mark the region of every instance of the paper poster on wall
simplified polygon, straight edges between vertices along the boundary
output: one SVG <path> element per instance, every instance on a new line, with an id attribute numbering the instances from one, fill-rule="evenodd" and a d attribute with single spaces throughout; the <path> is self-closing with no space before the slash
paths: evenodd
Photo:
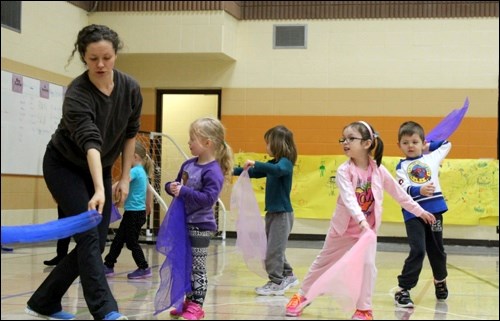
<path id="1" fill-rule="evenodd" d="M 22 94 L 23 92 L 23 77 L 22 75 L 12 74 L 12 91 L 18 93 Z M 3 76 L 2 79 L 3 81 Z"/>
<path id="2" fill-rule="evenodd" d="M 39 176 L 43 175 L 42 168 L 42 161 L 46 146 L 59 123 L 62 113 L 63 94 L 64 90 L 63 86 L 53 84 L 46 81 L 31 78 L 2 70 L 1 75 L 1 140 L 2 144 L 1 151 L 1 174 L 35 175 Z"/>

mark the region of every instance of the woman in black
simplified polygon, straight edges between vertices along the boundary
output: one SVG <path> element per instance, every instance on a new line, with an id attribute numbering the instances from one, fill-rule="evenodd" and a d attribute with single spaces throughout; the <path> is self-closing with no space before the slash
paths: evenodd
<path id="1" fill-rule="evenodd" d="M 101 254 L 104 250 L 111 212 L 112 196 L 112 166 L 122 152 L 122 174 L 116 189 L 115 200 L 125 201 L 129 190 L 129 175 L 135 147 L 135 137 L 139 129 L 142 104 L 142 97 L 138 83 L 129 76 L 115 69 L 114 64 L 122 45 L 117 33 L 104 25 L 88 25 L 79 32 L 70 61 L 77 50 L 87 70 L 72 81 L 68 88 L 64 98 L 62 118 L 47 147 L 43 163 L 44 178 L 50 192 L 65 216 L 75 215 L 96 208 L 102 215 L 102 221 L 98 226 L 85 232 L 73 235 L 77 246 L 62 259 L 28 301 L 26 310 L 28 314 L 44 318 L 63 319 L 71 319 L 75 316 L 62 310 L 61 298 L 79 275 L 88 308 L 95 319 L 114 320 L 126 320 L 127 317 L 119 313 L 117 303 L 112 295 L 104 273 Z"/>

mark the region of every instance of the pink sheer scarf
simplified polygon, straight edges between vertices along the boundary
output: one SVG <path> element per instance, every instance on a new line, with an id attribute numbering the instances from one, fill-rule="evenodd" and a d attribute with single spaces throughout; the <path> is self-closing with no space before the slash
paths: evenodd
<path id="1" fill-rule="evenodd" d="M 267 238 L 265 232 L 265 226 L 252 186 L 249 175 L 247 170 L 243 171 L 234 185 L 231 196 L 231 211 L 237 214 L 236 229 L 237 235 L 236 248 L 242 255 L 245 262 L 249 270 L 264 278 L 268 278 L 264 263 L 266 254 L 267 244 Z"/>
<path id="2" fill-rule="evenodd" d="M 307 299 L 302 305 L 306 305 L 313 301 L 317 296 L 327 294 L 332 296 L 346 312 L 351 312 L 356 309 L 356 305 L 361 293 L 362 287 L 372 280 L 363 280 L 365 265 L 375 265 L 376 243 L 377 236 L 371 229 L 367 229 L 362 233 L 360 238 L 351 249 L 347 252 L 315 281 L 305 295 Z"/>

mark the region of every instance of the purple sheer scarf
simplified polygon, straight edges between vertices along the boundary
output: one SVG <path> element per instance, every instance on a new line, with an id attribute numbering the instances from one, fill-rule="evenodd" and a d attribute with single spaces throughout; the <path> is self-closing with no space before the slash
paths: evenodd
<path id="1" fill-rule="evenodd" d="M 266 254 L 267 244 L 267 238 L 265 232 L 265 225 L 253 190 L 248 171 L 244 170 L 239 177 L 237 181 L 233 186 L 231 197 L 231 211 L 236 213 L 237 217 L 236 226 L 237 235 L 236 248 L 242 255 L 245 263 L 249 270 L 264 278 L 268 278 L 264 263 Z"/>
<path id="2" fill-rule="evenodd" d="M 112 207 L 110 220 L 110 224 L 115 222 L 121 219 L 122 217 L 122 216 L 118 208 L 115 204 L 112 204 Z"/>
<path id="3" fill-rule="evenodd" d="M 155 297 L 154 303 L 155 309 L 155 315 L 173 307 L 178 311 L 182 311 L 185 294 L 191 291 L 191 282 L 192 260 L 191 246 L 186 221 L 184 202 L 182 199 L 175 197 L 172 202 L 161 225 L 158 233 L 156 247 L 158 252 L 165 255 L 166 257 L 159 271 L 160 275 L 160 285 Z"/>
<path id="4" fill-rule="evenodd" d="M 463 118 L 468 110 L 469 104 L 469 100 L 467 96 L 464 103 L 464 104 L 461 108 L 455 109 L 450 113 L 437 125 L 428 133 L 426 139 L 428 142 L 433 141 L 442 141 L 448 139 L 459 126 Z"/>

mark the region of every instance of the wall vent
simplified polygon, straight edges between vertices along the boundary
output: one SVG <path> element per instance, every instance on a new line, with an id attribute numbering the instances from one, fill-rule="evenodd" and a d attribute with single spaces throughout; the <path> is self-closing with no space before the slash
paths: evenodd
<path id="1" fill-rule="evenodd" d="M 273 25 L 273 49 L 307 49 L 307 25 Z"/>

